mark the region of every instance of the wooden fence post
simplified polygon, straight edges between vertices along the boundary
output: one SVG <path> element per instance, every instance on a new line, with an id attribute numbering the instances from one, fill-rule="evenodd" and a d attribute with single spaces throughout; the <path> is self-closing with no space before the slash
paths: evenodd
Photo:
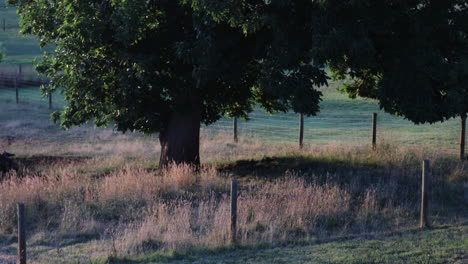
<path id="1" fill-rule="evenodd" d="M 237 191 L 238 187 L 238 183 L 235 179 L 231 181 L 231 240 L 232 244 L 236 244 L 237 242 L 237 203 L 238 193 Z"/>
<path id="2" fill-rule="evenodd" d="M 16 100 L 16 104 L 19 104 L 19 90 L 18 77 L 15 77 L 15 92 Z"/>
<path id="3" fill-rule="evenodd" d="M 303 113 L 301 113 L 299 119 L 299 146 L 301 150 L 303 147 L 304 128 L 304 117 Z"/>
<path id="4" fill-rule="evenodd" d="M 467 115 L 466 113 L 461 115 L 461 125 L 460 144 L 460 159 L 462 162 L 465 158 L 465 154 L 466 136 L 466 125 Z"/>
<path id="5" fill-rule="evenodd" d="M 52 109 L 52 93 L 50 92 L 48 92 L 49 107 L 49 109 Z"/>
<path id="6" fill-rule="evenodd" d="M 26 247 L 25 226 L 25 208 L 24 204 L 20 203 L 17 205 L 18 223 L 18 250 L 17 255 L 18 253 L 18 263 L 21 264 L 26 264 Z"/>
<path id="7" fill-rule="evenodd" d="M 373 150 L 376 150 L 376 146 L 377 142 L 376 143 L 377 135 L 377 113 L 373 113 L 372 126 L 372 146 Z"/>
<path id="8" fill-rule="evenodd" d="M 238 140 L 238 134 L 237 119 L 238 118 L 234 117 L 233 122 L 233 132 L 234 142 L 236 142 L 237 144 Z"/>
<path id="9" fill-rule="evenodd" d="M 429 172 L 430 164 L 429 160 L 424 160 L 422 166 L 422 174 L 421 195 L 421 199 L 420 220 L 420 228 L 428 227 L 429 226 L 428 217 L 428 206 L 429 184 Z"/>

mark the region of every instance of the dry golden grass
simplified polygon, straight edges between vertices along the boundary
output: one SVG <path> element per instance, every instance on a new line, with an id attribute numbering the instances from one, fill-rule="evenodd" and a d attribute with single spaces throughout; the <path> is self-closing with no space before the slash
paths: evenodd
<path id="1" fill-rule="evenodd" d="M 461 212 L 453 214 L 451 207 L 461 206 L 462 186 L 455 183 L 464 182 L 468 174 L 466 163 L 459 163 L 423 149 L 410 151 L 402 146 L 383 144 L 374 152 L 367 146 L 347 145 L 337 142 L 319 146 L 307 146 L 301 151 L 294 145 L 285 143 L 269 144 L 257 139 L 243 139 L 237 144 L 230 143 L 230 136 L 221 134 L 214 136 L 203 136 L 201 146 L 202 159 L 208 164 L 197 170 L 187 165 L 175 165 L 163 170 L 154 169 L 157 150 L 148 151 L 148 147 L 141 140 L 105 143 L 115 155 L 103 155 L 102 149 L 95 150 L 92 158 L 35 162 L 28 165 L 26 158 L 23 162 L 24 167 L 16 174 L 9 175 L 0 184 L 0 233 L 10 234 L 15 232 L 15 207 L 18 202 L 26 203 L 30 234 L 41 234 L 41 240 L 59 240 L 65 236 L 91 234 L 91 239 L 99 239 L 109 246 L 109 254 L 126 255 L 158 250 L 181 250 L 197 247 L 218 247 L 229 244 L 229 184 L 231 178 L 238 177 L 240 182 L 238 228 L 239 244 L 250 244 L 265 242 L 312 240 L 335 235 L 386 231 L 414 225 L 417 220 L 420 162 L 424 158 L 431 159 L 433 166 L 434 189 L 433 207 L 439 216 L 434 221 L 458 221 L 466 216 Z M 232 163 L 225 170 L 220 163 Z M 78 155 L 88 151 L 76 148 Z M 233 164 L 237 160 L 248 160 L 243 163 Z"/>
<path id="2" fill-rule="evenodd" d="M 280 181 L 267 184 L 258 184 L 252 185 L 242 191 L 239 197 L 238 220 L 238 235 L 239 243 L 244 244 L 263 242 L 290 241 L 296 239 L 305 239 L 307 235 L 313 234 L 321 231 L 321 221 L 327 218 L 332 219 L 343 217 L 349 214 L 351 198 L 349 193 L 337 186 L 328 185 L 322 186 L 314 184 L 307 184 L 304 180 L 295 178 L 288 178 Z M 229 244 L 230 202 L 226 194 L 219 197 L 213 194 L 199 201 L 181 200 L 169 203 L 155 203 L 141 223 L 137 224 L 133 223 L 121 229 L 118 240 L 119 252 L 130 253 L 139 253 L 149 250 L 179 250 L 191 247 L 216 247 Z"/>

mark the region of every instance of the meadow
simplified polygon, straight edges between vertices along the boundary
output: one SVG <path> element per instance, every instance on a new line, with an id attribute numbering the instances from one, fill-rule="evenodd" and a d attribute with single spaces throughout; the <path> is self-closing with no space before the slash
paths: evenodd
<path id="1" fill-rule="evenodd" d="M 466 231 L 468 207 L 464 185 L 468 180 L 468 163 L 459 161 L 448 141 L 432 141 L 426 137 L 420 144 L 409 143 L 415 139 L 404 133 L 379 137 L 377 150 L 373 151 L 367 139 L 362 141 L 332 140 L 308 141 L 303 150 L 299 150 L 294 135 L 280 139 L 262 134 L 241 134 L 239 143 L 234 143 L 230 132 L 208 127 L 202 128 L 201 151 L 203 167 L 198 170 L 181 164 L 161 171 L 157 166 L 159 147 L 157 135 L 145 136 L 138 133 L 121 134 L 109 128 L 96 128 L 90 123 L 65 132 L 49 120 L 50 109 L 41 101 L 18 105 L 2 96 L 0 144 L 4 150 L 15 153 L 21 168 L 17 173 L 6 175 L 0 185 L 0 259 L 11 260 L 15 254 L 16 202 L 26 203 L 28 222 L 28 256 L 32 263 L 183 263 L 196 261 L 218 263 L 282 263 L 294 260 L 306 263 L 319 263 L 330 257 L 326 262 L 343 263 L 351 259 L 357 264 L 368 258 L 376 262 L 416 262 L 441 263 L 466 261 Z M 430 206 L 431 222 L 435 229 L 417 231 L 419 209 L 421 164 L 422 159 L 430 159 L 432 165 Z M 370 104 L 348 99 L 331 87 L 324 91 L 324 112 L 335 104 L 337 116 L 369 111 Z M 233 248 L 229 239 L 229 183 L 235 177 L 240 183 L 238 232 L 239 244 Z M 408 241 L 393 252 L 388 252 L 385 245 L 399 244 Z M 335 253 L 304 254 L 309 250 L 324 252 L 336 247 Z M 422 239 L 433 245 L 422 248 L 417 242 Z M 431 133 L 437 138 L 441 133 L 436 127 Z M 244 260 L 236 260 L 235 255 L 246 255 Z M 344 127 L 342 131 L 350 131 L 353 127 Z M 354 105 L 351 112 L 344 106 Z M 329 130 L 331 134 L 335 128 L 323 127 Z M 368 131 L 368 124 L 361 129 Z M 31 88 L 30 94 L 38 93 Z"/>
<path id="2" fill-rule="evenodd" d="M 352 100 L 337 91 L 339 83 L 331 82 L 329 87 L 321 89 L 324 95 L 319 115 L 305 119 L 305 147 L 298 149 L 298 115 L 291 113 L 266 114 L 257 108 L 250 116 L 250 121 L 239 121 L 239 142 L 235 143 L 232 137 L 232 119 L 225 118 L 214 124 L 202 127 L 201 146 L 202 167 L 198 169 L 185 165 L 175 165 L 163 170 L 158 168 L 159 147 L 157 135 L 146 136 L 139 133 L 121 133 L 109 128 L 97 128 L 91 123 L 65 131 L 50 121 L 50 113 L 67 105 L 59 93 L 53 95 L 53 110 L 48 110 L 48 101 L 35 86 L 24 86 L 19 89 L 20 104 L 15 104 L 15 90 L 0 82 L 0 151 L 15 152 L 20 171 L 0 176 L 0 263 L 14 263 L 16 251 L 16 203 L 26 204 L 28 257 L 29 263 L 336 263 L 467 263 L 468 202 L 467 198 L 468 163 L 457 160 L 460 120 L 454 119 L 443 123 L 420 125 L 383 113 L 375 101 L 366 99 Z M 30 63 L 42 53 L 35 38 L 20 36 L 13 26 L 8 31 L 0 31 L 0 40 L 6 53 L 0 72 L 8 76 L 17 74 L 17 64 L 23 64 L 23 73 L 30 78 L 37 78 Z M 430 217 L 432 228 L 417 230 L 420 205 L 421 162 L 424 158 L 431 161 Z M 231 245 L 229 230 L 229 187 L 231 179 L 239 179 L 238 245 Z M 370 146 L 371 119 L 373 111 L 379 114 L 377 150 Z M 13 8 L 0 9 L 0 21 L 5 18 L 9 25 L 18 24 L 18 18 Z"/>
<path id="3" fill-rule="evenodd" d="M 460 119 L 454 118 L 441 123 L 416 125 L 411 122 L 400 117 L 390 115 L 381 110 L 375 100 L 361 98 L 352 100 L 337 90 L 341 83 L 331 82 L 329 86 L 321 89 L 324 94 L 320 112 L 317 116 L 305 117 L 304 140 L 305 144 L 323 145 L 332 142 L 359 145 L 370 143 L 371 139 L 372 113 L 378 113 L 377 137 L 380 142 L 392 144 L 403 144 L 410 148 L 426 147 L 450 154 L 457 155 L 459 147 Z M 281 113 L 269 114 L 260 109 L 257 109 L 249 115 L 250 120 L 238 120 L 238 126 L 239 134 L 248 137 L 252 137 L 261 140 L 285 143 L 298 142 L 299 127 L 298 114 L 292 113 Z M 22 87 L 19 91 L 20 105 L 27 105 L 41 109 L 48 108 L 48 98 L 43 96 L 37 87 Z M 208 126 L 201 126 L 208 132 L 217 133 L 232 134 L 232 118 L 223 118 L 217 122 Z M 13 103 L 15 99 L 15 90 L 11 88 L 0 89 L 0 103 Z M 59 91 L 53 94 L 53 110 L 61 110 L 66 104 Z"/>

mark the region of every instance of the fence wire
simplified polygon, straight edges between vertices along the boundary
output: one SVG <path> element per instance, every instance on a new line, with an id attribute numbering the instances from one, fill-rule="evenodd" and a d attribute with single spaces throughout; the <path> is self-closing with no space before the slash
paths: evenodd
<path id="1" fill-rule="evenodd" d="M 378 112 L 377 136 L 379 143 L 386 142 L 395 144 L 428 145 L 437 148 L 454 150 L 459 148 L 460 138 L 460 119 L 453 119 L 446 122 L 429 125 L 415 125 L 409 121 L 385 113 L 379 109 L 376 103 L 371 104 L 367 102 L 362 106 L 363 102 L 352 102 L 348 99 L 348 106 L 335 105 L 334 99 L 328 99 L 324 97 L 322 111 L 316 116 L 304 118 L 304 144 L 327 144 L 331 142 L 338 142 L 350 144 L 370 144 L 372 136 L 372 112 Z M 299 142 L 299 114 L 293 113 L 279 113 L 272 115 L 266 113 L 259 108 L 249 114 L 249 120 L 238 119 L 237 123 L 238 137 L 253 138 L 266 141 Z M 52 93 L 51 104 L 49 106 L 49 98 L 41 93 L 37 87 L 40 82 L 46 83 L 45 79 L 38 76 L 31 75 L 27 78 L 18 78 L 18 71 L 10 70 L 10 75 L 0 73 L 0 104 L 16 104 L 16 96 L 18 92 L 18 100 L 20 105 L 28 105 L 44 109 L 52 108 L 54 110 L 62 109 L 66 104 L 60 92 Z M 224 117 L 215 123 L 201 128 L 205 133 L 214 134 L 221 133 L 233 135 L 233 118 Z M 12 85 L 11 79 L 21 79 Z"/>
<path id="2" fill-rule="evenodd" d="M 0 1 L 0 31 L 17 31 L 20 29 L 18 16 L 16 13 L 17 8 L 15 7 L 9 6 L 5 4 L 5 1 Z"/>
<path id="3" fill-rule="evenodd" d="M 316 116 L 304 118 L 304 142 L 312 144 L 324 144 L 336 141 L 357 144 L 370 144 L 372 135 L 372 112 L 366 111 L 339 111 L 340 116 L 332 109 L 325 109 Z M 444 144 L 440 147 L 454 149 L 458 148 L 461 125 L 458 119 L 432 125 L 416 125 L 406 120 L 379 111 L 377 131 L 379 141 L 386 141 L 390 143 L 421 144 Z M 297 142 L 299 137 L 299 115 L 295 113 L 279 113 L 271 115 L 258 109 L 249 114 L 249 120 L 238 119 L 237 123 L 238 135 L 242 137 L 252 137 L 264 140 Z M 49 98 L 41 93 L 37 87 L 27 87 L 27 80 L 24 87 L 18 89 L 19 104 L 32 106 L 45 109 L 49 108 Z M 233 118 L 224 117 L 215 123 L 208 126 L 203 126 L 203 130 L 208 133 L 222 133 L 233 134 Z M 16 89 L 9 87 L 2 87 L 2 81 L 0 78 L 0 103 L 16 104 Z M 55 110 L 63 108 L 66 104 L 59 92 L 52 95 L 52 96 L 52 105 Z"/>

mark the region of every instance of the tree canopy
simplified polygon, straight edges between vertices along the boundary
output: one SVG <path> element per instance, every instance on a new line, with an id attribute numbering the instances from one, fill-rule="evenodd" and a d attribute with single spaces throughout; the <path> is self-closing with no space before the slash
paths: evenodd
<path id="1" fill-rule="evenodd" d="M 372 1 L 350 1 L 327 1 L 327 10 L 318 21 L 335 24 L 333 30 L 321 32 L 314 38 L 321 41 L 317 55 L 324 61 L 328 61 L 336 76 L 340 79 L 353 78 L 344 88 L 352 97 L 360 96 L 378 99 L 381 107 L 387 112 L 405 117 L 416 123 L 434 122 L 443 121 L 456 116 L 463 115 L 468 112 L 468 3 L 463 0 L 448 0 Z"/>
<path id="2" fill-rule="evenodd" d="M 119 130 L 140 130 L 151 133 L 160 131 L 164 126 L 164 113 L 186 107 L 187 97 L 195 96 L 202 105 L 202 121 L 208 124 L 218 120 L 222 114 L 227 113 L 246 116 L 252 105 L 258 103 L 269 111 L 285 111 L 289 109 L 309 115 L 317 113 L 320 93 L 311 87 L 326 84 L 325 72 L 309 63 L 313 60 L 308 53 L 311 25 L 301 25 L 308 17 L 307 9 L 295 4 L 292 9 L 284 9 L 281 4 L 271 8 L 270 17 L 264 17 L 257 13 L 261 7 L 246 4 L 241 8 L 252 11 L 238 14 L 238 21 L 232 21 L 235 17 L 227 12 L 243 12 L 237 8 L 226 9 L 231 5 L 223 6 L 221 1 L 163 1 L 159 0 L 99 1 L 60 1 L 37 0 L 33 1 L 17 1 L 22 19 L 23 32 L 38 35 L 42 45 L 53 43 L 57 45 L 55 52 L 46 56 L 38 69 L 52 78 L 50 89 L 64 87 L 69 107 L 61 116 L 65 126 L 78 125 L 94 117 L 97 125 L 115 122 Z M 274 4 L 262 4 L 263 7 Z"/>
<path id="3" fill-rule="evenodd" d="M 55 44 L 55 52 L 46 55 L 37 69 L 51 78 L 49 92 L 63 86 L 68 108 L 54 116 L 65 128 L 92 120 L 99 126 L 114 124 L 119 131 L 136 130 L 148 133 L 160 132 L 160 136 L 177 133 L 169 130 L 183 130 L 189 127 L 171 126 L 174 120 L 190 113 L 193 124 L 202 123 L 209 124 L 216 121 L 225 114 L 242 117 L 246 117 L 254 105 L 260 105 L 269 112 L 291 110 L 314 116 L 319 110 L 320 92 L 314 88 L 326 84 L 327 78 L 322 68 L 311 63 L 313 59 L 309 51 L 312 40 L 312 24 L 308 22 L 316 5 L 310 1 L 219 1 L 127 0 L 123 1 L 107 0 L 14 0 L 10 2 L 18 6 L 21 17 L 22 33 L 39 35 L 40 45 Z M 184 136 L 178 133 L 178 140 Z M 174 156 L 169 159 L 179 161 Z M 192 122 L 185 119 L 184 124 Z"/>

